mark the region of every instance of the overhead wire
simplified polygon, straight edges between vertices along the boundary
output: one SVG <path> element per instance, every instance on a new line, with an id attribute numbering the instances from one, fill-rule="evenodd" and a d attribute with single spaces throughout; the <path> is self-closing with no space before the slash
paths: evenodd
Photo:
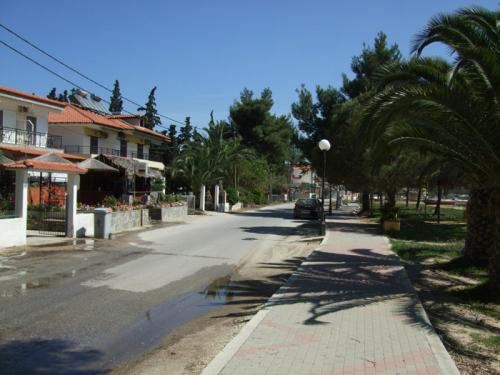
<path id="1" fill-rule="evenodd" d="M 65 63 L 63 61 L 44 50 L 5 25 L 0 22 L 0 27 L 34 48 L 38 51 L 70 70 L 76 74 L 100 87 L 108 92 L 113 93 L 113 90 L 109 88 L 76 69 Z M 26 55 L 12 46 L 3 41 L 0 41 L 3 45 L 42 68 L 73 86 L 81 90 L 90 92 L 90 90 L 85 90 L 79 85 L 73 82 L 56 72 L 40 63 L 34 59 Z M 184 125 L 185 123 L 157 112 L 157 116 L 167 119 L 180 125 Z M 139 107 L 142 107 L 142 105 L 122 95 L 121 98 L 126 101 Z M 158 126 L 168 130 L 169 129 L 161 124 L 156 126 Z M 123 111 L 133 115 L 133 113 L 126 110 Z M 193 125 L 194 130 L 199 128 Z M 101 99 L 105 102 L 109 104 L 107 100 Z"/>

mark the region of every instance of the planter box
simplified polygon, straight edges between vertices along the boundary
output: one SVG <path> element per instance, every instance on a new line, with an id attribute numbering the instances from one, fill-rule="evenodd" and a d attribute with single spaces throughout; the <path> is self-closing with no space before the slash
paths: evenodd
<path id="1" fill-rule="evenodd" d="M 233 205 L 230 205 L 229 211 L 231 212 L 238 211 L 242 209 L 242 205 L 241 202 L 238 202 Z"/>
<path id="2" fill-rule="evenodd" d="M 384 220 L 382 224 L 384 231 L 400 231 L 400 221 L 398 220 Z"/>
<path id="3" fill-rule="evenodd" d="M 188 211 L 188 205 L 183 205 L 179 206 L 156 208 L 151 208 L 148 210 L 149 212 L 150 219 L 159 221 L 164 222 L 172 222 L 183 221 L 187 219 Z"/>

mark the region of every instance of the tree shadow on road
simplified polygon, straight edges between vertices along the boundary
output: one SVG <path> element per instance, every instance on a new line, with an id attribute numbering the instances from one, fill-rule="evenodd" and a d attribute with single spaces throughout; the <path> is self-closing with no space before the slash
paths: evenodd
<path id="1" fill-rule="evenodd" d="M 60 339 L 33 339 L 31 340 L 18 340 L 8 341 L 0 345 L 0 373 L 4 375 L 19 374 L 54 374 L 59 375 L 66 374 L 89 375 L 101 373 L 103 371 L 93 367 L 102 357 L 102 353 L 97 350 L 79 348 L 73 343 L 69 341 Z"/>

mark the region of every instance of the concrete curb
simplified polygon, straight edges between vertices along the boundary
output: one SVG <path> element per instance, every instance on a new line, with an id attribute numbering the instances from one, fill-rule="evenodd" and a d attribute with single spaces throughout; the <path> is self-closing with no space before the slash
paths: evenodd
<path id="1" fill-rule="evenodd" d="M 240 348 L 246 341 L 269 312 L 269 302 L 274 299 L 279 299 L 280 295 L 284 294 L 297 277 L 297 273 L 302 269 L 302 265 L 308 261 L 309 255 L 289 278 L 286 283 L 279 288 L 269 299 L 263 307 L 241 330 L 224 348 L 205 368 L 201 373 L 201 375 L 215 375 L 219 374 Z M 325 244 L 329 237 L 329 231 L 327 230 L 325 235 L 319 246 L 321 246 Z"/>

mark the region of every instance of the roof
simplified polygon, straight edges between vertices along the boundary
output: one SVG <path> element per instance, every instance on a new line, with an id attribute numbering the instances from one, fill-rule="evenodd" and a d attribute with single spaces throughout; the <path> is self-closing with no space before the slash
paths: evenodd
<path id="1" fill-rule="evenodd" d="M 45 150 L 26 147 L 22 146 L 0 145 L 0 150 L 14 153 L 18 154 L 37 155 L 35 156 L 44 155 L 55 151 L 50 150 Z M 79 156 L 65 153 L 61 152 L 56 152 L 57 154 L 66 159 L 80 160 L 84 160 L 86 158 Z"/>
<path id="2" fill-rule="evenodd" d="M 87 169 L 78 166 L 68 161 L 62 162 L 56 162 L 43 160 L 39 158 L 30 159 L 20 160 L 2 164 L 5 169 L 15 170 L 22 169 L 28 169 L 52 172 L 83 174 L 87 173 Z"/>
<path id="3" fill-rule="evenodd" d="M 118 172 L 118 170 L 96 159 L 92 158 L 89 158 L 77 164 L 80 168 L 84 168 L 90 171 L 105 172 Z"/>
<path id="4" fill-rule="evenodd" d="M 64 110 L 60 113 L 50 113 L 48 117 L 48 123 L 65 123 L 69 124 L 74 123 L 78 124 L 83 123 L 96 124 L 110 127 L 123 130 L 132 128 L 133 127 L 121 121 L 114 120 L 87 110 L 83 109 L 71 104 L 67 104 Z"/>
<path id="5" fill-rule="evenodd" d="M 47 104 L 63 108 L 65 107 L 66 103 L 61 102 L 56 100 L 46 98 L 31 94 L 18 90 L 3 86 L 0 86 L 0 93 L 2 93 L 17 97 L 34 101 L 45 104 Z"/>
<path id="6" fill-rule="evenodd" d="M 47 121 L 51 124 L 95 124 L 125 131 L 135 131 L 149 135 L 160 139 L 166 142 L 171 141 L 169 137 L 153 130 L 127 123 L 120 118 L 113 118 L 113 116 L 107 116 L 100 115 L 91 111 L 80 108 L 72 104 L 66 104 L 65 109 L 60 113 L 50 113 Z"/>
<path id="7" fill-rule="evenodd" d="M 3 164 L 12 162 L 14 160 L 12 160 L 1 154 L 0 155 L 0 164 Z"/>
<path id="8" fill-rule="evenodd" d="M 144 116 L 140 114 L 112 114 L 114 115 L 109 115 L 108 118 L 117 119 L 138 118 L 140 118 Z"/>
<path id="9" fill-rule="evenodd" d="M 134 127 L 134 130 L 144 133 L 152 135 L 162 139 L 167 142 L 170 142 L 170 138 L 167 136 L 155 131 L 144 127 L 139 126 L 135 126 L 131 125 Z"/>

